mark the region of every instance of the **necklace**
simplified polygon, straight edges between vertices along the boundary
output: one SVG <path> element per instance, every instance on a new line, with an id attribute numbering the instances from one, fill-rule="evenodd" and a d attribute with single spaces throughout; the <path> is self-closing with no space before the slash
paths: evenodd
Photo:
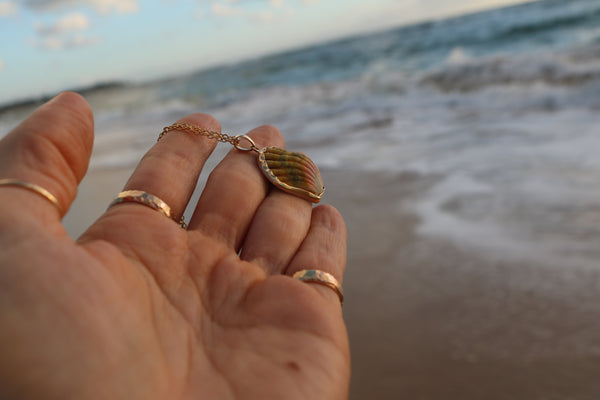
<path id="1" fill-rule="evenodd" d="M 224 143 L 229 143 L 238 150 L 247 152 L 252 151 L 258 153 L 258 166 L 268 180 L 278 188 L 282 190 L 315 203 L 319 202 L 325 190 L 318 167 L 309 157 L 302 153 L 289 151 L 275 147 L 259 148 L 248 135 L 229 135 L 205 129 L 184 123 L 175 123 L 164 128 L 158 138 L 158 142 L 168 131 L 177 130 L 206 137 Z M 242 143 L 243 139 L 248 143 L 248 147 L 244 147 Z"/>

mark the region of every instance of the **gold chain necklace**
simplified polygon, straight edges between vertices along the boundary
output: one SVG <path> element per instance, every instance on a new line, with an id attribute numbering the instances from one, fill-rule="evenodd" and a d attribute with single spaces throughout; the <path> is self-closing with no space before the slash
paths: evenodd
<path id="1" fill-rule="evenodd" d="M 280 189 L 315 203 L 319 202 L 325 190 L 320 172 L 317 166 L 309 157 L 302 153 L 289 151 L 275 147 L 259 148 L 248 135 L 237 135 L 233 136 L 205 129 L 184 123 L 175 123 L 164 128 L 160 134 L 157 141 L 170 131 L 178 130 L 193 134 L 207 137 L 221 142 L 230 144 L 240 151 L 255 151 L 258 155 L 258 166 L 270 182 Z M 243 147 L 242 140 L 249 142 L 249 147 Z"/>

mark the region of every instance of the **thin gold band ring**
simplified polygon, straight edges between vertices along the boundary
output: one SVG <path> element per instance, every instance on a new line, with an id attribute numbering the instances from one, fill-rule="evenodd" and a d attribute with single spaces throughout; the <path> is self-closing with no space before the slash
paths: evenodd
<path id="1" fill-rule="evenodd" d="M 24 181 L 10 178 L 2 178 L 0 181 L 0 186 L 11 186 L 24 188 L 40 195 L 49 201 L 57 208 L 60 213 L 62 213 L 62 209 L 58 200 L 53 194 L 44 188 L 38 185 Z"/>
<path id="2" fill-rule="evenodd" d="M 335 277 L 331 274 L 324 271 L 313 269 L 306 269 L 304 270 L 300 270 L 293 274 L 292 278 L 294 278 L 307 283 L 316 283 L 331 288 L 337 295 L 342 305 L 344 298 L 343 291 L 341 286 Z"/>

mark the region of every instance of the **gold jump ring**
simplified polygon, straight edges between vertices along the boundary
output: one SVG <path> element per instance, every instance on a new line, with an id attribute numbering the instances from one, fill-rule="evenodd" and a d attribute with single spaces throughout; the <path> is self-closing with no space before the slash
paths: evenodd
<path id="1" fill-rule="evenodd" d="M 233 144 L 236 149 L 242 151 L 257 151 L 259 150 L 252 138 L 246 135 L 236 135 L 234 138 L 234 144 Z M 245 139 L 246 140 L 250 143 L 250 147 L 243 147 L 239 144 L 241 139 Z"/>

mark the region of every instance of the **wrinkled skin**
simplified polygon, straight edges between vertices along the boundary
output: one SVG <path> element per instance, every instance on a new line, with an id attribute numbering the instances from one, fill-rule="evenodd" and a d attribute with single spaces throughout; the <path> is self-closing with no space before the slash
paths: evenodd
<path id="1" fill-rule="evenodd" d="M 349 348 L 339 300 L 330 288 L 289 278 L 295 271 L 314 267 L 331 273 L 341 282 L 345 265 L 346 233 L 343 219 L 332 206 L 313 207 L 309 202 L 272 188 L 260 174 L 254 154 L 232 150 L 211 174 L 186 231 L 153 209 L 134 203 L 122 203 L 108 209 L 76 242 L 68 236 L 60 221 L 74 199 L 78 185 L 87 169 L 93 141 L 93 117 L 88 104 L 78 95 L 65 92 L 44 105 L 0 142 L 0 176 L 24 180 L 44 187 L 59 199 L 61 212 L 42 196 L 22 188 L 0 186 L 0 391 L 1 399 L 347 399 L 350 365 Z M 216 142 L 175 130 L 149 149 L 124 188 L 142 190 L 158 196 L 171 206 L 175 219 L 184 212 L 202 167 Z M 257 144 L 284 146 L 282 137 L 275 127 L 263 126 L 248 132 Z M 219 123 L 208 115 L 194 114 L 179 121 L 219 131 Z"/>

